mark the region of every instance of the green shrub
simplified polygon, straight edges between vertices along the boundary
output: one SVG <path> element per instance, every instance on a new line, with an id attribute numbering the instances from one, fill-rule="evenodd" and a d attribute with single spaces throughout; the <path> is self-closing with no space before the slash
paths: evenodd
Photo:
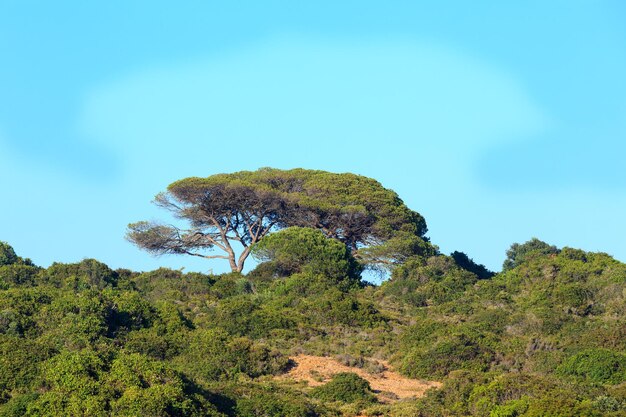
<path id="1" fill-rule="evenodd" d="M 23 338 L 10 336 L 0 335 L 0 393 L 4 391 L 9 392 L 27 392 L 38 379 L 40 376 L 40 371 L 41 363 L 47 359 L 53 354 L 51 348 L 39 342 Z"/>
<path id="2" fill-rule="evenodd" d="M 27 393 L 29 394 L 18 395 L 12 398 L 5 404 L 0 407 L 0 417 L 22 417 L 27 415 L 27 411 L 29 404 L 33 403 L 39 396 L 39 393 Z"/>
<path id="3" fill-rule="evenodd" d="M 375 402 L 376 398 L 372 392 L 369 382 L 356 374 L 354 373 L 347 372 L 335 374 L 330 381 L 323 385 L 314 389 L 312 395 L 326 402 L 339 401 L 347 403 L 351 403 L 359 401 L 364 402 Z"/>
<path id="4" fill-rule="evenodd" d="M 245 335 L 254 330 L 252 320 L 252 315 L 259 307 L 258 302 L 245 295 L 238 295 L 240 296 L 231 297 L 221 301 L 216 308 L 215 314 L 216 324 L 221 328 L 233 335 Z"/>
<path id="5" fill-rule="evenodd" d="M 154 307 L 136 291 L 124 291 L 111 294 L 113 304 L 108 322 L 111 331 L 119 331 L 121 328 L 125 330 L 134 330 L 149 327 L 156 318 L 157 314 Z"/>
<path id="6" fill-rule="evenodd" d="M 235 404 L 229 415 L 244 417 L 314 417 L 331 414 L 320 413 L 320 407 L 315 406 L 300 392 L 283 388 L 273 384 L 260 383 L 256 384 L 251 383 L 243 384 L 240 383 L 235 386 L 231 386 L 227 388 L 226 393 L 229 397 L 234 399 Z"/>
<path id="7" fill-rule="evenodd" d="M 18 261 L 18 257 L 15 252 L 13 248 L 6 242 L 0 241 L 0 266 L 8 265 L 16 263 Z"/>
<path id="8" fill-rule="evenodd" d="M 589 314 L 593 303 L 594 293 L 587 286 L 581 283 L 572 283 L 562 285 L 555 289 L 552 302 L 559 304 L 563 307 L 564 311 L 581 316 Z"/>
<path id="9" fill-rule="evenodd" d="M 622 353 L 616 352 L 606 349 L 586 349 L 568 358 L 557 368 L 557 372 L 563 375 L 570 375 L 584 378 L 594 382 L 612 384 L 617 384 L 626 381 L 626 355 Z"/>
<path id="10" fill-rule="evenodd" d="M 70 347 L 76 349 L 86 348 L 93 345 L 99 339 L 105 337 L 110 333 L 110 327 L 113 308 L 113 302 L 108 294 L 95 290 L 88 290 L 77 293 L 69 292 L 63 292 L 61 296 L 54 298 L 51 304 L 41 311 L 39 321 L 45 325 L 46 337 L 55 342 L 60 347 Z"/>
<path id="11" fill-rule="evenodd" d="M 479 334 L 475 334 L 463 332 L 457 332 L 452 334 L 443 336 L 431 345 L 410 350 L 402 359 L 401 371 L 407 375 L 413 377 L 424 378 L 443 377 L 453 370 L 462 369 L 481 371 L 487 371 L 494 357 L 494 353 L 488 346 L 483 346 Z"/>
<path id="12" fill-rule="evenodd" d="M 180 348 L 178 343 L 174 342 L 164 335 L 160 334 L 155 328 L 151 328 L 147 329 L 142 329 L 128 333 L 125 340 L 124 346 L 128 351 L 142 354 L 160 360 L 169 359 L 178 353 Z"/>
<path id="13" fill-rule="evenodd" d="M 40 268 L 34 266 L 17 263 L 0 266 L 0 289 L 5 288 L 23 286 L 32 286 L 37 284 L 37 277 L 40 271 Z"/>
<path id="14" fill-rule="evenodd" d="M 454 251 L 450 255 L 454 260 L 457 265 L 461 268 L 473 273 L 480 279 L 488 279 L 493 277 L 495 273 L 489 270 L 483 265 L 475 262 L 466 254 L 464 252 Z"/>
<path id="15" fill-rule="evenodd" d="M 153 416 L 206 416 L 210 412 L 215 415 L 215 410 L 210 403 L 199 396 L 193 394 L 191 388 L 179 373 L 169 368 L 161 362 L 155 361 L 139 354 L 126 354 L 122 353 L 112 362 L 110 370 L 103 385 L 114 391 L 112 396 L 111 409 L 114 415 L 131 417 L 140 415 Z"/>
<path id="16" fill-rule="evenodd" d="M 39 395 L 36 399 L 27 405 L 26 410 L 25 417 L 74 417 L 78 416 L 101 417 L 110 417 L 110 412 L 107 408 L 108 405 L 106 396 L 97 394 L 84 396 L 70 395 L 64 392 L 52 390 Z"/>
<path id="17" fill-rule="evenodd" d="M 232 338 L 222 330 L 197 330 L 191 333 L 186 347 L 174 361 L 181 370 L 196 378 L 209 381 L 231 378 L 241 373 L 253 377 L 271 374 L 276 374 L 286 369 L 289 362 L 287 357 L 264 345 L 256 343 L 245 337 Z"/>
<path id="18" fill-rule="evenodd" d="M 53 285 L 60 288 L 66 288 L 79 291 L 86 289 L 102 289 L 106 287 L 111 287 L 117 285 L 118 274 L 106 265 L 94 259 L 86 259 L 78 263 L 69 264 L 59 263 L 54 263 L 48 268 L 41 273 L 41 283 Z"/>
<path id="19" fill-rule="evenodd" d="M 411 258 L 405 263 L 394 269 L 390 280 L 382 285 L 382 289 L 385 294 L 396 297 L 414 306 L 419 307 L 429 304 L 438 304 L 456 299 L 463 295 L 467 288 L 478 281 L 478 277 L 473 273 L 459 267 L 451 257 L 440 255 L 427 258 L 416 257 Z"/>
<path id="20" fill-rule="evenodd" d="M 253 247 L 253 255 L 260 260 L 272 262 L 276 274 L 285 277 L 301 272 L 308 272 L 314 274 L 319 274 L 339 280 L 348 279 L 356 281 L 360 279 L 361 268 L 351 254 L 346 245 L 337 240 L 328 238 L 319 230 L 300 227 L 291 227 L 267 236 Z"/>
<path id="21" fill-rule="evenodd" d="M 508 271 L 518 266 L 532 258 L 559 253 L 558 247 L 550 245 L 536 238 L 532 238 L 532 239 L 522 244 L 516 243 L 512 244 L 506 253 L 507 257 L 503 264 L 503 271 Z"/>
<path id="22" fill-rule="evenodd" d="M 496 405 L 490 412 L 489 417 L 515 417 L 522 416 L 528 408 L 528 400 L 525 398 L 521 399 L 509 401 L 503 405 Z"/>
<path id="23" fill-rule="evenodd" d="M 45 319 L 39 316 L 40 312 L 47 309 L 54 299 L 55 293 L 48 289 L 34 287 L 36 288 L 12 288 L 1 292 L 0 301 L 0 334 L 3 333 L 15 335 L 31 335 L 39 332 L 41 328 L 45 325 Z"/>

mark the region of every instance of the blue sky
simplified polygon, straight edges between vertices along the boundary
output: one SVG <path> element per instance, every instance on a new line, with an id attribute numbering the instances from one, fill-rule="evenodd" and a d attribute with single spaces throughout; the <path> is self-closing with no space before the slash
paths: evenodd
<path id="1" fill-rule="evenodd" d="M 128 222 L 167 217 L 149 202 L 173 180 L 268 166 L 280 168 L 302 167 L 365 174 L 396 190 L 409 206 L 427 218 L 431 240 L 447 253 L 457 249 L 498 271 L 509 245 L 535 236 L 554 244 L 606 252 L 626 261 L 626 171 L 622 162 L 626 149 L 626 7 L 621 1 L 465 1 L 419 2 L 411 1 L 223 2 L 191 1 L 178 4 L 154 1 L 58 2 L 3 0 L 0 4 L 0 169 L 3 203 L 0 207 L 0 238 L 40 265 L 94 257 L 112 266 L 144 270 L 165 266 L 190 270 L 225 270 L 222 264 L 180 257 L 151 258 L 122 239 Z"/>

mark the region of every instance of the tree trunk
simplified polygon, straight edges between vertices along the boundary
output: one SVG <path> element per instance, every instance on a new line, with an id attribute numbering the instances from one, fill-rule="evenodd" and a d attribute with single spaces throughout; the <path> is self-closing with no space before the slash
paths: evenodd
<path id="1" fill-rule="evenodd" d="M 234 256 L 229 256 L 229 261 L 232 272 L 240 272 L 240 270 L 235 260 Z"/>
<path id="2" fill-rule="evenodd" d="M 250 246 L 246 246 L 244 250 L 239 257 L 238 263 L 237 268 L 238 266 L 238 272 L 242 272 L 243 270 L 245 261 L 250 253 Z"/>

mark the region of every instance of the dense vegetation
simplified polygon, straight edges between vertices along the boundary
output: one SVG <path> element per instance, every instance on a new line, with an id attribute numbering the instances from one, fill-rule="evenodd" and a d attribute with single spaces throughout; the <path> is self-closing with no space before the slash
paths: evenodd
<path id="1" fill-rule="evenodd" d="M 16 254 L 9 244 L 0 243 L 0 416 L 332 416 L 349 415 L 428 416 L 626 416 L 626 266 L 605 254 L 552 246 L 537 239 L 510 247 L 501 273 L 494 274 L 459 251 L 448 256 L 420 246 L 393 265 L 390 279 L 377 287 L 361 281 L 362 264 L 346 244 L 314 228 L 288 227 L 260 240 L 251 253 L 262 261 L 252 272 L 210 275 L 163 269 L 141 273 L 122 269 L 114 270 L 93 259 L 41 268 Z M 419 399 L 379 403 L 367 381 L 352 373 L 339 374 L 318 389 L 276 378 L 292 366 L 288 357 L 299 353 L 338 356 L 371 372 L 377 372 L 370 359 L 387 359 L 405 376 L 441 381 L 443 385 Z"/>

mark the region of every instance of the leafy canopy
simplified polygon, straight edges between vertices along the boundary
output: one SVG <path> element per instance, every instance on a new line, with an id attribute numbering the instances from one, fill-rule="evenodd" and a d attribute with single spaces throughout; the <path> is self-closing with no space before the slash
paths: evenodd
<path id="1" fill-rule="evenodd" d="M 0 266 L 13 264 L 17 262 L 18 258 L 14 250 L 10 245 L 5 242 L 0 241 Z"/>
<path id="2" fill-rule="evenodd" d="M 532 239 L 522 244 L 516 243 L 512 244 L 506 253 L 507 257 L 503 264 L 503 271 L 508 271 L 520 265 L 533 256 L 539 256 L 560 253 L 557 247 L 549 244 L 533 237 Z"/>

